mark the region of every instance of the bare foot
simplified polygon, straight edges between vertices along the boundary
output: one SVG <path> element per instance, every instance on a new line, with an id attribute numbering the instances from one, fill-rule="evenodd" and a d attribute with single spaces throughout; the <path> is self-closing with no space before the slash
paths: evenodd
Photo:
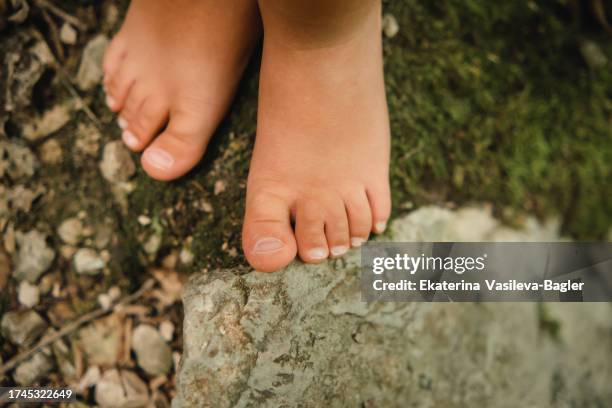
<path id="1" fill-rule="evenodd" d="M 380 3 L 367 1 L 371 7 L 358 9 L 352 15 L 357 24 L 352 21 L 331 25 L 330 36 L 325 36 L 325 28 L 310 20 L 306 23 L 318 34 L 314 36 L 304 35 L 304 21 L 288 22 L 292 13 L 276 9 L 268 4 L 283 4 L 283 0 L 261 0 L 260 5 L 265 28 L 263 61 L 261 72 L 257 137 L 248 181 L 246 211 L 243 232 L 243 247 L 249 263 L 258 271 L 274 271 L 289 264 L 298 253 L 303 262 L 313 263 L 344 255 L 350 247 L 358 247 L 368 239 L 370 232 L 383 233 L 390 213 L 391 204 L 388 177 L 390 134 L 383 74 L 380 20 Z"/>
<path id="2" fill-rule="evenodd" d="M 228 109 L 241 76 L 260 33 L 261 24 L 257 4 L 252 0 L 155 0 L 133 0 L 122 28 L 109 46 L 104 59 L 105 84 L 108 106 L 119 115 L 118 123 L 123 129 L 122 139 L 132 151 L 143 151 L 141 162 L 146 172 L 155 179 L 170 180 L 184 175 L 201 159 L 211 136 Z"/>

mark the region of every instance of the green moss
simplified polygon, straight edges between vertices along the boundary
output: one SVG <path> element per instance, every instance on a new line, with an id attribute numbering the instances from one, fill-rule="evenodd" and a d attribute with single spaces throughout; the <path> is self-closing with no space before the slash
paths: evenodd
<path id="1" fill-rule="evenodd" d="M 541 215 L 559 214 L 563 217 L 565 232 L 580 238 L 601 238 L 612 222 L 611 190 L 609 180 L 612 148 L 610 131 L 612 76 L 609 70 L 592 71 L 585 66 L 579 54 L 578 43 L 585 30 L 571 24 L 571 17 L 558 2 L 521 3 L 469 2 L 449 1 L 441 2 L 389 2 L 387 11 L 398 17 L 401 27 L 400 34 L 385 43 L 387 82 L 393 133 L 392 179 L 395 207 L 401 210 L 407 202 L 420 205 L 434 201 L 445 202 L 491 201 L 502 215 L 528 211 Z M 610 55 L 610 43 L 592 33 Z"/>

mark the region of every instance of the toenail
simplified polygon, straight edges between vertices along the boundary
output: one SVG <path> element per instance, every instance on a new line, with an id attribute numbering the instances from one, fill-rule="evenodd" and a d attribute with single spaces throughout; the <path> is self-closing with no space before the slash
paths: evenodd
<path id="1" fill-rule="evenodd" d="M 319 260 L 327 258 L 328 254 L 326 249 L 322 248 L 314 248 L 316 249 L 311 249 L 308 253 L 309 258 L 315 260 Z"/>
<path id="2" fill-rule="evenodd" d="M 357 248 L 361 246 L 366 240 L 363 238 L 358 237 L 354 237 L 352 238 L 351 239 L 351 246 L 355 248 Z"/>
<path id="3" fill-rule="evenodd" d="M 139 141 L 137 137 L 131 132 L 127 130 L 122 133 L 122 139 L 127 146 L 134 149 L 135 148 L 139 145 Z"/>
<path id="4" fill-rule="evenodd" d="M 120 117 L 117 119 L 117 123 L 118 125 L 122 130 L 127 128 L 128 124 L 128 123 L 124 118 Z"/>
<path id="5" fill-rule="evenodd" d="M 284 243 L 280 240 L 276 238 L 270 237 L 265 237 L 267 238 L 262 238 L 257 241 L 253 249 L 253 254 L 264 254 L 276 252 L 283 248 L 284 248 Z"/>
<path id="6" fill-rule="evenodd" d="M 146 150 L 144 154 L 144 158 L 153 166 L 158 168 L 162 170 L 167 170 L 171 167 L 174 162 L 173 158 L 170 154 L 163 150 L 158 148 L 151 148 Z"/>
<path id="7" fill-rule="evenodd" d="M 331 252 L 332 256 L 338 257 L 336 256 L 341 256 L 347 253 L 348 249 L 348 247 L 346 246 L 336 246 L 331 248 Z"/>
<path id="8" fill-rule="evenodd" d="M 113 109 L 116 103 L 116 101 L 110 96 L 106 96 L 106 102 L 107 106 L 111 109 Z"/>
<path id="9" fill-rule="evenodd" d="M 385 230 L 387 226 L 387 222 L 385 221 L 380 221 L 382 222 L 377 222 L 375 225 L 375 231 L 378 233 L 383 233 Z"/>

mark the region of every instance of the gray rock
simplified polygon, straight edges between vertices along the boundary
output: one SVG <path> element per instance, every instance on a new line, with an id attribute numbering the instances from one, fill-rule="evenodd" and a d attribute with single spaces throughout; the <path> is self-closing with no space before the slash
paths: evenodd
<path id="1" fill-rule="evenodd" d="M 74 265 L 76 272 L 80 274 L 91 275 L 95 275 L 99 274 L 106 265 L 105 261 L 95 250 L 88 248 L 80 248 L 75 254 L 73 259 Z"/>
<path id="2" fill-rule="evenodd" d="M 100 381 L 96 384 L 95 397 L 96 401 L 101 408 L 137 408 L 147 406 L 149 398 L 147 385 L 132 371 L 112 369 L 105 372 Z"/>
<path id="3" fill-rule="evenodd" d="M 83 224 L 81 220 L 76 217 L 65 219 L 59 227 L 57 232 L 61 239 L 66 243 L 70 245 L 78 245 L 82 237 L 83 233 Z"/>
<path id="4" fill-rule="evenodd" d="M 13 377 L 16 383 L 22 386 L 29 386 L 46 377 L 53 367 L 53 363 L 48 350 L 44 350 L 34 354 L 31 358 L 20 364 L 15 370 Z"/>
<path id="5" fill-rule="evenodd" d="M 360 302 L 360 255 L 354 251 L 345 259 L 318 265 L 293 264 L 276 274 L 249 273 L 241 276 L 228 269 L 193 276 L 184 291 L 184 352 L 178 376 L 178 393 L 172 407 L 197 407 L 359 406 L 376 407 L 435 406 L 451 407 L 508 405 L 515 406 L 569 406 L 608 405 L 612 400 L 612 361 L 602 347 L 612 343 L 612 308 L 607 304 L 568 305 L 564 304 L 491 303 L 475 304 Z M 483 240 L 503 229 L 486 210 L 474 208 L 458 212 L 427 206 L 390 225 L 391 239 L 398 241 L 456 239 Z M 558 337 L 542 330 L 543 316 L 559 324 Z M 548 226 L 534 225 L 522 232 L 528 237 L 539 237 Z"/>
<path id="6" fill-rule="evenodd" d="M 83 51 L 82 58 L 76 78 L 77 85 L 81 90 L 86 91 L 91 90 L 100 83 L 103 77 L 102 62 L 103 56 L 109 41 L 105 35 L 100 34 L 88 42 Z"/>
<path id="7" fill-rule="evenodd" d="M 134 330 L 132 337 L 132 348 L 136 354 L 138 365 L 148 374 L 152 376 L 163 375 L 168 373 L 172 366 L 172 351 L 168 345 L 161 336 L 158 330 L 151 326 L 142 324 Z"/>
<path id="8" fill-rule="evenodd" d="M 125 182 L 135 173 L 136 168 L 128 150 L 121 141 L 113 141 L 115 142 L 110 142 L 104 147 L 103 158 L 100 164 L 100 169 L 105 179 L 112 183 Z"/>
<path id="9" fill-rule="evenodd" d="M 31 310 L 26 311 L 11 311 L 4 314 L 0 326 L 2 337 L 14 344 L 20 346 L 30 346 L 38 337 L 44 333 L 47 328 L 47 324 L 37 312 Z"/>
<path id="10" fill-rule="evenodd" d="M 55 253 L 53 249 L 48 246 L 44 235 L 35 230 L 25 233 L 17 233 L 16 236 L 18 247 L 18 251 L 15 262 L 16 268 L 14 274 L 15 279 L 19 281 L 26 280 L 31 283 L 35 283 L 38 279 L 51 265 L 55 257 Z"/>

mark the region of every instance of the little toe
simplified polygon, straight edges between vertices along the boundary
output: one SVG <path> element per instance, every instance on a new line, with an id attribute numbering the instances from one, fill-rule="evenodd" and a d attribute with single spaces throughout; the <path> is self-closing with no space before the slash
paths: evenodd
<path id="1" fill-rule="evenodd" d="M 149 145 L 154 136 L 158 134 L 167 121 L 168 115 L 168 108 L 164 101 L 163 97 L 155 95 L 149 95 L 140 105 L 138 111 L 127 120 L 122 117 L 119 118 L 119 126 L 123 129 L 122 138 L 125 144 L 133 151 L 140 151 Z"/>
<path id="2" fill-rule="evenodd" d="M 273 272 L 288 265 L 296 256 L 297 248 L 295 238 L 291 227 L 289 206 L 285 200 L 274 194 L 269 194 L 262 190 L 255 192 L 247 196 L 246 211 L 242 235 L 243 249 L 246 257 L 251 266 L 255 269 L 262 272 Z"/>
<path id="3" fill-rule="evenodd" d="M 358 248 L 365 242 L 366 242 L 372 229 L 372 214 L 366 193 L 364 189 L 358 188 L 344 195 L 345 205 L 348 219 L 350 234 L 350 240 L 352 248 Z"/>
<path id="4" fill-rule="evenodd" d="M 170 112 L 168 127 L 145 149 L 141 159 L 142 166 L 148 175 L 157 180 L 168 181 L 183 176 L 197 164 L 204 154 L 212 130 L 205 118 L 198 114 L 184 111 Z"/>
<path id="5" fill-rule="evenodd" d="M 372 230 L 374 233 L 381 234 L 386 230 L 387 224 L 391 211 L 391 203 L 390 192 L 388 184 L 383 185 L 378 185 L 370 186 L 367 190 L 367 194 L 372 216 Z"/>
<path id="6" fill-rule="evenodd" d="M 298 203 L 296 213 L 295 232 L 298 245 L 298 252 L 301 259 L 307 263 L 320 263 L 329 257 L 329 250 L 325 233 L 325 212 L 319 205 L 309 200 Z"/>
<path id="7" fill-rule="evenodd" d="M 136 79 L 136 75 L 132 71 L 126 64 L 122 64 L 120 68 L 116 72 L 105 79 L 106 81 L 104 85 L 107 95 L 106 102 L 110 110 L 117 113 L 123 109 L 128 95 L 133 84 Z"/>

